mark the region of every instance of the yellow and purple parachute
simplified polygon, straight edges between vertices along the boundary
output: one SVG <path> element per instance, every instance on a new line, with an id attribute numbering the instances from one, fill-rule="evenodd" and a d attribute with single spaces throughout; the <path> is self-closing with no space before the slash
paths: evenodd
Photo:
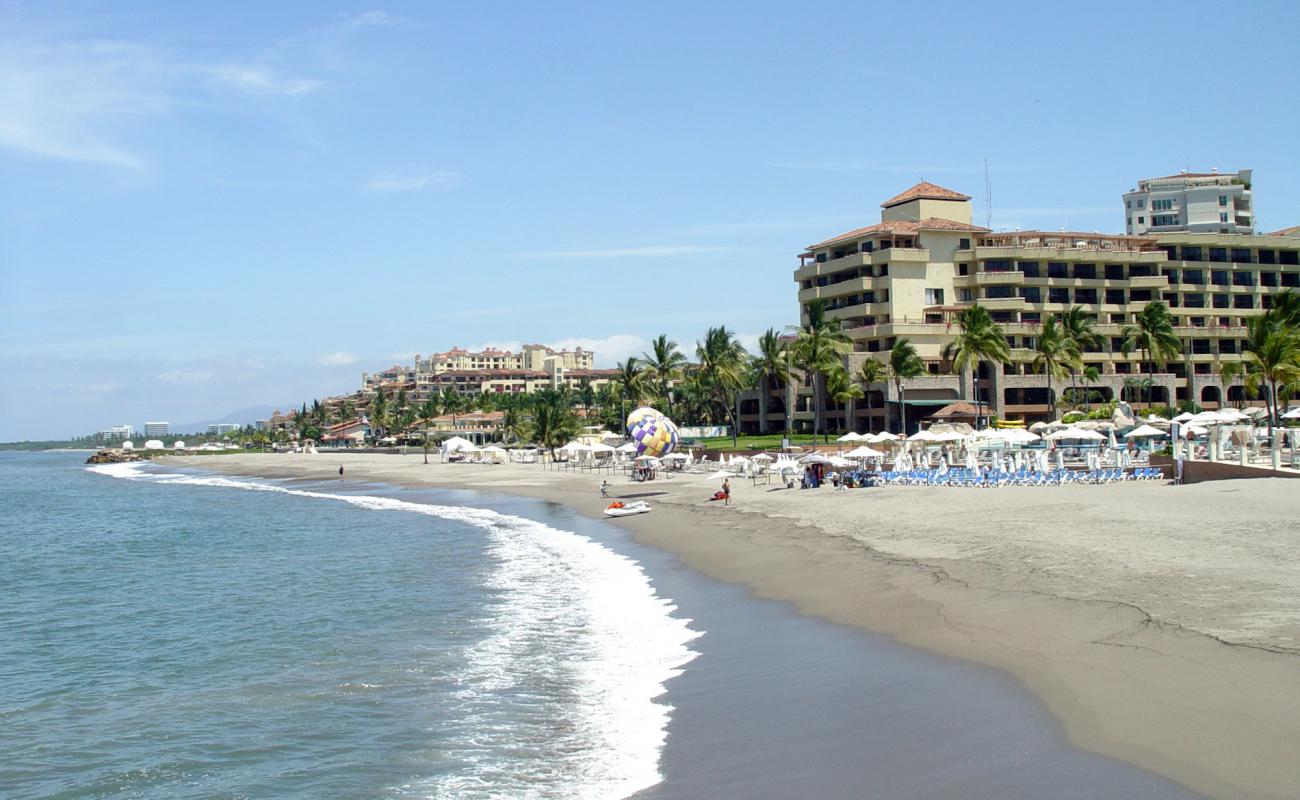
<path id="1" fill-rule="evenodd" d="M 633 411 L 627 419 L 627 433 L 637 447 L 637 456 L 663 457 L 673 452 L 678 445 L 679 439 L 677 428 L 672 421 L 655 409 L 644 406 Z"/>

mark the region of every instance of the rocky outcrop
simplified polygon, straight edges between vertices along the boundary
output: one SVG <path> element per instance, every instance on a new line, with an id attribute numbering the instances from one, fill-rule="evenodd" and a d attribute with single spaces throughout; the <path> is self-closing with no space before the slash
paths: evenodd
<path id="1" fill-rule="evenodd" d="M 87 464 L 99 464 L 132 462 L 146 460 L 144 456 L 133 452 L 120 449 L 104 449 L 96 452 L 87 459 Z"/>

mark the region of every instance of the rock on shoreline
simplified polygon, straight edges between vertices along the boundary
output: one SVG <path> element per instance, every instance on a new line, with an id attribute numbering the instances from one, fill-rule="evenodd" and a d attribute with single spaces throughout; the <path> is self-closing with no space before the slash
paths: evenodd
<path id="1" fill-rule="evenodd" d="M 120 449 L 104 449 L 96 452 L 87 459 L 86 464 L 93 464 L 122 463 L 147 460 L 145 456 L 134 452 Z"/>

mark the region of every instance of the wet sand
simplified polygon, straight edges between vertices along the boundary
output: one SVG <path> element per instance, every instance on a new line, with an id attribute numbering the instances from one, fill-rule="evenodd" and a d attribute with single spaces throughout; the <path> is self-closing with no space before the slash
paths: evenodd
<path id="1" fill-rule="evenodd" d="M 1300 497 L 1284 480 L 1257 480 L 1170 487 L 1154 484 L 965 490 L 900 487 L 846 492 L 785 490 L 733 480 L 735 506 L 728 508 L 704 501 L 715 485 L 683 474 L 644 485 L 613 476 L 614 495 L 647 497 L 656 505 L 655 513 L 620 521 L 640 542 L 667 550 L 707 575 L 746 586 L 758 596 L 788 601 L 802 612 L 886 634 L 929 650 L 1006 670 L 1037 696 L 1078 747 L 1130 762 L 1212 797 L 1293 797 L 1300 793 Z M 419 453 L 408 455 L 248 455 L 176 459 L 190 466 L 247 475 L 327 478 L 345 463 L 348 476 L 411 486 L 461 486 L 551 499 L 593 516 L 603 505 L 595 492 L 602 475 L 546 470 L 537 465 L 423 465 Z"/>

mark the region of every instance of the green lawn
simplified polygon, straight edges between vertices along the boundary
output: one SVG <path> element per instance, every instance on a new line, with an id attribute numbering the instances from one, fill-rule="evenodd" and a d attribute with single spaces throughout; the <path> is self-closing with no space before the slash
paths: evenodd
<path id="1" fill-rule="evenodd" d="M 782 434 L 771 434 L 769 435 L 740 435 L 736 445 L 739 449 L 754 450 L 780 450 L 782 443 Z M 716 437 L 712 438 L 694 439 L 690 445 L 682 445 L 687 448 L 701 448 L 712 451 L 733 449 L 732 439 L 728 437 Z M 790 437 L 790 444 L 800 446 L 806 446 L 815 442 L 813 436 L 806 434 L 797 434 Z M 819 436 L 815 439 L 818 444 L 822 443 L 823 437 Z M 836 436 L 830 436 L 829 441 L 833 443 Z"/>

